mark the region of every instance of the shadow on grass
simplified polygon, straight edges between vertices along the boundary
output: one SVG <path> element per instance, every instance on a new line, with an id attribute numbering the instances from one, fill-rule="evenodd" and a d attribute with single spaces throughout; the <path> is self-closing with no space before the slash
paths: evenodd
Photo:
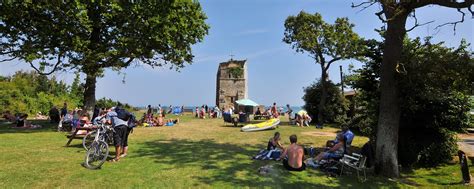
<path id="1" fill-rule="evenodd" d="M 17 133 L 31 133 L 44 132 L 48 132 L 57 131 L 57 128 L 58 124 L 54 123 L 50 123 L 49 120 L 29 120 L 32 124 L 36 125 L 40 125 L 43 127 L 39 128 L 33 128 L 35 129 L 27 128 L 18 128 L 14 127 L 17 125 L 2 120 L 1 122 L 0 120 L 0 134 Z"/>
<path id="2" fill-rule="evenodd" d="M 218 143 L 213 140 L 203 140 L 195 141 L 183 139 L 173 139 L 169 140 L 160 140 L 145 142 L 141 148 L 136 153 L 137 156 L 144 157 L 152 157 L 156 163 L 169 166 L 168 170 L 173 170 L 190 167 L 196 167 L 203 171 L 192 176 L 202 183 L 210 185 L 218 185 L 222 184 L 229 185 L 233 187 L 262 187 L 269 186 L 273 187 L 292 188 L 337 187 L 359 187 L 364 188 L 371 187 L 392 186 L 392 184 L 381 181 L 372 181 L 369 183 L 359 183 L 356 178 L 348 177 L 333 178 L 328 181 L 326 177 L 322 172 L 314 170 L 310 170 L 302 172 L 289 172 L 284 169 L 280 162 L 272 161 L 256 161 L 250 160 L 250 156 L 255 155 L 260 146 L 252 145 L 245 145 L 245 147 L 228 143 Z M 273 170 L 272 174 L 265 176 L 260 175 L 257 170 L 260 166 L 269 165 L 273 165 Z"/>

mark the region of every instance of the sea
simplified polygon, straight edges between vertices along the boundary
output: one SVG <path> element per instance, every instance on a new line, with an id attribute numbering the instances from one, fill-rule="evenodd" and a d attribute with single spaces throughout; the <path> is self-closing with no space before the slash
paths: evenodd
<path id="1" fill-rule="evenodd" d="M 293 111 L 293 113 L 295 113 L 303 109 L 303 107 L 301 106 L 290 106 Z M 185 111 L 190 109 L 194 111 L 196 107 L 202 107 L 200 106 L 184 106 Z M 162 105 L 163 110 L 168 111 L 168 109 L 170 105 Z M 286 106 L 281 107 L 280 105 L 278 108 L 283 108 L 283 112 L 286 112 L 287 110 Z M 137 107 L 137 108 L 141 109 L 145 109 L 148 107 Z M 265 106 L 266 109 L 272 107 L 270 106 Z M 152 106 L 153 108 L 157 108 L 157 106 Z M 210 108 L 215 106 L 209 106 Z M 174 107 L 176 106 L 171 106 Z"/>

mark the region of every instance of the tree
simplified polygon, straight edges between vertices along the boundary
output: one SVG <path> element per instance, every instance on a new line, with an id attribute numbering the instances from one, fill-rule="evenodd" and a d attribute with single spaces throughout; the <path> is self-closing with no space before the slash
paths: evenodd
<path id="1" fill-rule="evenodd" d="M 339 87 L 330 81 L 328 81 L 326 85 L 327 89 L 327 95 L 328 93 L 327 102 L 323 110 L 323 117 L 325 122 L 340 123 L 345 123 L 347 118 L 347 113 L 349 110 L 349 103 L 347 99 L 342 95 Z M 319 104 L 321 99 L 322 89 L 321 81 L 319 80 L 304 89 L 304 93 L 303 99 L 305 102 L 304 108 L 307 110 L 310 115 L 317 115 L 319 110 Z"/>
<path id="2" fill-rule="evenodd" d="M 333 25 L 327 23 L 323 21 L 322 17 L 319 13 L 311 14 L 302 11 L 296 16 L 289 16 L 285 22 L 285 31 L 283 41 L 289 44 L 298 52 L 307 52 L 321 67 L 321 76 L 320 80 L 322 85 L 322 89 L 321 100 L 319 101 L 317 118 L 319 126 L 323 124 L 323 113 L 328 94 L 327 90 L 328 76 L 328 70 L 331 64 L 337 61 L 347 59 L 353 58 L 357 56 L 357 52 L 361 46 L 359 36 L 351 29 L 355 26 L 346 18 L 337 18 Z"/>
<path id="3" fill-rule="evenodd" d="M 397 67 L 401 59 L 403 44 L 403 40 L 406 32 L 424 24 L 419 24 L 415 13 L 416 9 L 431 5 L 437 5 L 452 8 L 456 8 L 462 15 L 462 19 L 458 21 L 443 24 L 437 27 L 448 25 L 453 25 L 455 30 L 457 24 L 464 21 L 465 13 L 461 10 L 466 7 L 474 17 L 474 13 L 471 8 L 474 0 L 465 0 L 461 2 L 450 0 L 426 0 L 408 1 L 381 0 L 377 1 L 368 1 L 355 5 L 351 6 L 358 7 L 364 6 L 363 9 L 377 3 L 381 6 L 382 10 L 376 14 L 382 22 L 386 23 L 386 32 L 384 36 L 385 40 L 383 61 L 381 67 L 380 89 L 381 95 L 380 101 L 378 125 L 377 130 L 376 153 L 376 166 L 375 172 L 388 177 L 399 177 L 399 172 L 397 154 L 400 117 L 399 94 L 399 89 L 396 83 Z M 406 21 L 409 16 L 413 17 L 416 25 L 406 30 Z"/>
<path id="4" fill-rule="evenodd" d="M 432 43 L 428 38 L 423 41 L 418 38 L 409 40 L 406 36 L 400 63 L 405 65 L 406 72 L 397 76 L 397 84 L 399 91 L 401 113 L 398 143 L 398 161 L 403 167 L 418 166 L 433 166 L 451 161 L 453 155 L 457 150 L 455 132 L 464 130 L 468 125 L 468 114 L 469 109 L 468 100 L 470 87 L 468 84 L 474 81 L 474 61 L 471 57 L 473 53 L 468 50 L 468 44 L 463 40 L 457 49 L 445 47 L 443 43 Z M 359 106 L 356 118 L 352 120 L 352 125 L 356 126 L 374 141 L 377 137 L 375 131 L 377 125 L 378 105 L 380 101 L 379 89 L 380 77 L 379 72 L 382 62 L 383 42 L 371 42 L 367 55 L 369 59 L 361 69 L 356 70 L 354 75 L 346 78 L 351 80 L 349 84 L 358 91 L 357 100 Z"/>
<path id="5" fill-rule="evenodd" d="M 68 86 L 62 82 L 58 82 L 54 77 L 50 79 L 33 71 L 28 72 L 18 71 L 13 76 L 5 78 L 4 80 L 0 80 L 0 112 L 6 111 L 10 111 L 13 113 L 26 113 L 34 115 L 40 112 L 47 113 L 53 105 L 61 106 L 63 102 L 67 102 L 72 107 L 78 107 L 80 97 L 81 99 L 82 94 L 77 95 L 69 94 L 67 90 L 69 86 Z M 47 80 L 43 81 L 51 87 L 46 89 L 39 87 L 43 84 L 38 82 L 42 78 Z"/>
<path id="6" fill-rule="evenodd" d="M 34 69 L 42 74 L 50 74 L 57 70 L 68 69 L 77 69 L 86 75 L 83 100 L 85 108 L 89 110 L 95 105 L 95 90 L 97 78 L 103 75 L 104 69 L 109 68 L 116 70 L 126 68 L 134 63 L 141 63 L 155 67 L 168 66 L 177 70 L 192 62 L 193 56 L 191 50 L 191 45 L 201 41 L 208 31 L 208 25 L 203 21 L 207 18 L 202 11 L 199 3 L 191 0 L 179 1 L 100 1 L 86 2 L 78 0 L 74 1 L 46 2 L 17 1 L 0 3 L 0 54 L 8 57 L 4 61 L 15 59 L 20 59 L 30 64 Z M 49 68 L 49 72 L 43 72 L 36 68 L 38 64 Z"/>

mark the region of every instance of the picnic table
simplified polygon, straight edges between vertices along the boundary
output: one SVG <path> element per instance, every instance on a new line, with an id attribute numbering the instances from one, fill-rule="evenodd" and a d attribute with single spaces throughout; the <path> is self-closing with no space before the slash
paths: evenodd
<path id="1" fill-rule="evenodd" d="M 271 115 L 265 115 L 261 114 L 263 115 L 254 115 L 254 120 L 261 119 L 270 119 L 271 117 Z"/>
<path id="2" fill-rule="evenodd" d="M 67 141 L 66 147 L 69 146 L 73 139 L 80 139 L 82 140 L 84 138 L 85 134 L 78 134 L 78 131 L 84 130 L 87 131 L 86 134 L 92 131 L 97 129 L 99 127 L 93 126 L 91 127 L 77 127 L 75 131 L 71 134 L 66 135 L 67 138 L 69 138 L 68 143 Z"/>

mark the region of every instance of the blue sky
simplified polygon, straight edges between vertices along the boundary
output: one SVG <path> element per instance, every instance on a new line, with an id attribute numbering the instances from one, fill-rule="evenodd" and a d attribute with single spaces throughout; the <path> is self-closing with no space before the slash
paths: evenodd
<path id="1" fill-rule="evenodd" d="M 121 75 L 108 69 L 104 78 L 98 79 L 96 98 L 106 97 L 136 105 L 143 106 L 149 104 L 198 105 L 202 104 L 215 105 L 215 83 L 218 64 L 230 59 L 230 54 L 235 55 L 233 59 L 247 59 L 249 86 L 249 97 L 258 103 L 268 105 L 274 102 L 280 104 L 303 105 L 303 88 L 309 85 L 319 77 L 321 70 L 307 54 L 296 53 L 289 45 L 282 42 L 284 30 L 284 21 L 290 15 L 296 15 L 302 10 L 310 13 L 319 12 L 325 21 L 331 23 L 338 17 L 348 17 L 350 21 L 356 25 L 354 29 L 361 37 L 380 39 L 374 29 L 379 28 L 384 24 L 373 14 L 380 8 L 375 5 L 363 11 L 351 7 L 351 3 L 356 1 L 330 0 L 291 0 L 208 0 L 200 2 L 208 18 L 207 23 L 212 27 L 202 43 L 193 46 L 193 52 L 195 56 L 193 64 L 186 67 L 179 72 L 172 71 L 165 68 L 155 68 L 139 65 L 123 70 Z M 435 20 L 431 24 L 417 28 L 409 33 L 410 37 L 434 35 L 434 42 L 445 41 L 447 46 L 457 46 L 463 37 L 472 44 L 474 25 L 470 14 L 466 14 L 466 21 L 458 25 L 455 35 L 452 26 L 446 26 L 438 30 L 434 29 L 437 25 L 460 19 L 460 14 L 454 9 L 443 8 L 436 6 L 430 6 L 416 11 L 420 23 Z M 15 61 L 0 64 L 0 75 L 10 75 L 19 69 L 29 69 L 25 63 Z M 330 79 L 336 83 L 340 81 L 339 70 L 339 65 L 343 65 L 343 69 L 346 74 L 349 63 L 361 67 L 356 61 L 349 60 L 334 64 L 330 69 Z M 71 82 L 73 77 L 72 73 L 63 72 L 55 74 L 57 78 Z M 125 73 L 126 83 L 121 83 Z M 414 21 L 409 21 L 407 28 L 412 25 Z"/>

